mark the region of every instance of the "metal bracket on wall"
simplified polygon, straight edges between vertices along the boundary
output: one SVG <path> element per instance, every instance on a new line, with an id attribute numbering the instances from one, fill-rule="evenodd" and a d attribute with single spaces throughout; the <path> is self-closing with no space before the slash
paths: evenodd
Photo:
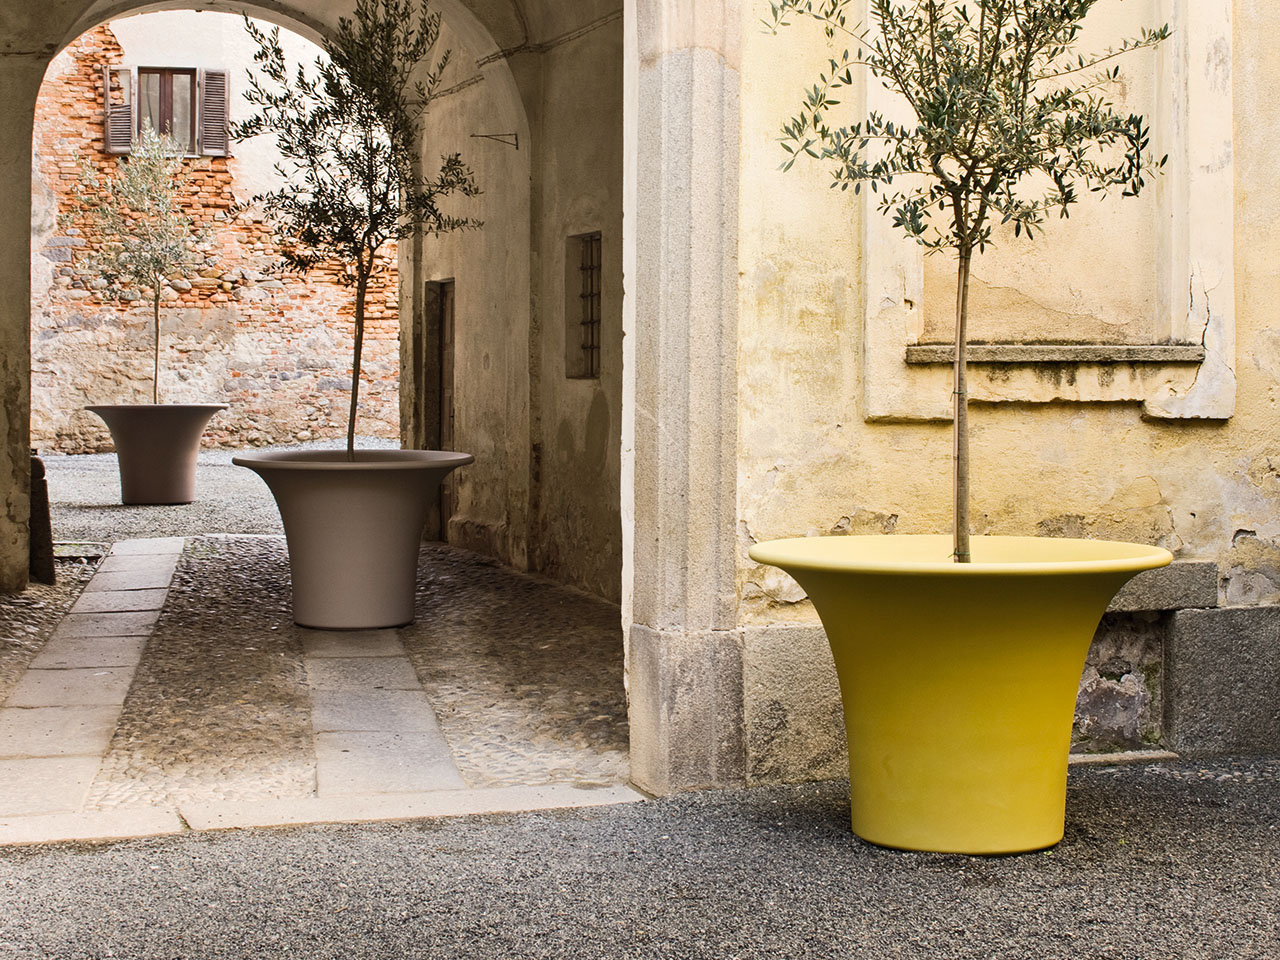
<path id="1" fill-rule="evenodd" d="M 508 133 L 504 134 L 472 134 L 470 138 L 476 138 L 489 139 L 519 149 L 518 140 L 518 133 Z"/>

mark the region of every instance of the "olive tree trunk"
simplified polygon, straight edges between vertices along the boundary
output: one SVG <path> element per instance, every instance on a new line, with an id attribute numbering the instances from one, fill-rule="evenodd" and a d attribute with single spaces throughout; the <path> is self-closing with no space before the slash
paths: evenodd
<path id="1" fill-rule="evenodd" d="M 159 404 L 160 348 L 161 339 L 160 320 L 160 290 L 159 285 L 157 281 L 153 294 L 153 316 L 154 328 L 153 351 L 153 403 Z"/>
<path id="2" fill-rule="evenodd" d="M 349 413 L 347 429 L 347 460 L 354 461 L 354 444 L 360 383 L 365 316 L 365 300 L 369 277 L 369 273 L 361 265 L 357 274 L 355 292 L 353 358 Z"/>
<path id="3" fill-rule="evenodd" d="M 953 372 L 954 393 L 953 452 L 953 489 L 954 557 L 956 563 L 970 563 L 970 467 L 968 421 L 967 359 L 966 355 L 968 300 L 972 248 L 960 248 L 959 253 L 955 334 L 955 352 Z"/>

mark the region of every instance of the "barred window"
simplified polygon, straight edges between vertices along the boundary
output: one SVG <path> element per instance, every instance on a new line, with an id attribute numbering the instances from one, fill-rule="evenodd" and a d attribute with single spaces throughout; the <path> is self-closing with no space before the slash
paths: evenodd
<path id="1" fill-rule="evenodd" d="M 601 321 L 602 237 L 600 231 L 570 238 L 567 258 L 566 285 L 568 294 L 566 308 L 566 373 L 569 378 L 599 379 L 601 366 Z"/>

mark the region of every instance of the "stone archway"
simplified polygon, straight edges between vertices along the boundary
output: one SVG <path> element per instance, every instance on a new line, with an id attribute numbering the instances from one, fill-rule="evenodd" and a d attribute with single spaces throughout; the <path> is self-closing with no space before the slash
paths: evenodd
<path id="1" fill-rule="evenodd" d="M 0 433 L 5 439 L 0 451 L 0 487 L 6 492 L 0 514 L 0 589 L 12 591 L 25 587 L 28 549 L 29 475 L 28 447 L 30 408 L 31 163 L 35 102 L 48 65 L 56 53 L 87 30 L 114 17 L 152 10 L 194 8 L 195 3 L 95 2 L 66 0 L 39 8 L 9 6 L 0 20 L 0 84 L 9 94 L 2 109 L 13 133 L 0 145 L 0 169 L 10 185 L 0 197 L 0 222 L 9 225 L 8 238 L 0 248 L 0 278 L 4 291 L 0 296 L 0 392 L 3 396 Z M 254 13 L 313 39 L 320 39 L 330 23 L 336 23 L 336 12 L 327 21 L 316 16 L 315 4 L 246 3 L 222 8 Z"/>
<path id="2" fill-rule="evenodd" d="M 738 39 L 746 13 L 738 0 L 624 0 L 623 232 L 617 255 L 623 280 L 619 431 L 621 600 L 627 633 L 633 776 L 645 788 L 659 792 L 742 780 L 742 667 L 736 624 L 735 544 L 738 149 Z M 21 590 L 26 581 L 28 490 L 30 214 L 29 174 L 34 101 L 48 61 L 60 47 L 96 23 L 132 12 L 179 7 L 247 11 L 310 37 L 322 36 L 349 4 L 292 0 L 166 0 L 157 4 L 132 0 L 52 0 L 37 7 L 9 4 L 0 15 L 0 86 L 9 94 L 0 108 L 8 135 L 0 140 L 0 222 L 10 227 L 0 250 L 0 472 L 0 590 Z M 488 64 L 537 50 L 564 22 L 558 0 L 448 0 L 447 7 L 472 13 L 457 19 Z M 540 469 L 531 458 L 528 476 Z"/>

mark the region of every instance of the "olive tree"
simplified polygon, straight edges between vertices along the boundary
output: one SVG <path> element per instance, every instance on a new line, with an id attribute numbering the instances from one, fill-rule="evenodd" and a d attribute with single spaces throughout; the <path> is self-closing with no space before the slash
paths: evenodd
<path id="1" fill-rule="evenodd" d="M 443 155 L 436 171 L 428 177 L 421 173 L 422 120 L 451 57 L 448 50 L 436 55 L 441 20 L 425 0 L 357 0 L 352 17 L 342 18 L 309 72 L 300 65 L 291 74 L 275 28 L 268 34 L 246 18 L 246 28 L 258 47 L 244 96 L 257 110 L 250 118 L 231 127 L 236 140 L 272 133 L 281 159 L 276 166 L 284 185 L 254 198 L 283 236 L 286 265 L 304 274 L 322 262 L 337 266 L 339 283 L 354 288 L 354 341 L 347 437 L 348 457 L 354 457 L 354 440 L 360 383 L 366 296 L 379 252 L 389 241 L 407 238 L 420 229 L 432 235 L 479 225 L 477 221 L 445 211 L 440 202 L 454 193 L 469 197 L 479 194 L 472 173 L 457 153 Z"/>
<path id="2" fill-rule="evenodd" d="M 1077 48 L 1084 21 L 1098 0 L 870 0 L 870 23 L 853 23 L 849 18 L 850 0 L 773 0 L 765 27 L 774 32 L 800 18 L 819 22 L 829 40 L 849 45 L 829 60 L 805 95 L 797 113 L 782 126 L 786 170 L 801 156 L 830 164 L 833 188 L 876 191 L 879 210 L 929 251 L 953 250 L 957 260 L 954 377 L 954 560 L 969 562 L 969 451 L 967 415 L 966 336 L 971 263 L 993 240 L 997 225 L 1011 225 L 1014 237 L 1034 238 L 1051 216 L 1066 217 L 1083 192 L 1137 196 L 1149 172 L 1165 163 L 1149 154 L 1149 127 L 1141 115 L 1117 113 L 1111 96 L 1120 77 L 1116 57 L 1158 44 L 1169 36 L 1168 26 L 1149 28 L 1106 49 L 1082 55 Z M 837 120 L 842 92 L 861 80 L 859 70 L 901 97 L 912 118 L 898 123 L 875 111 L 846 124 Z"/>
<path id="3" fill-rule="evenodd" d="M 159 381 L 161 348 L 160 302 L 166 281 L 207 262 L 198 247 L 208 236 L 183 209 L 181 199 L 188 192 L 181 152 L 172 139 L 161 135 L 145 123 L 127 158 L 121 158 L 114 173 L 104 178 L 93 165 L 84 164 L 72 195 L 71 206 L 61 219 L 66 224 L 76 223 L 96 244 L 78 263 L 80 273 L 106 281 L 102 292 L 107 299 L 126 300 L 145 292 L 151 300 L 153 319 L 153 403 L 160 403 Z"/>

